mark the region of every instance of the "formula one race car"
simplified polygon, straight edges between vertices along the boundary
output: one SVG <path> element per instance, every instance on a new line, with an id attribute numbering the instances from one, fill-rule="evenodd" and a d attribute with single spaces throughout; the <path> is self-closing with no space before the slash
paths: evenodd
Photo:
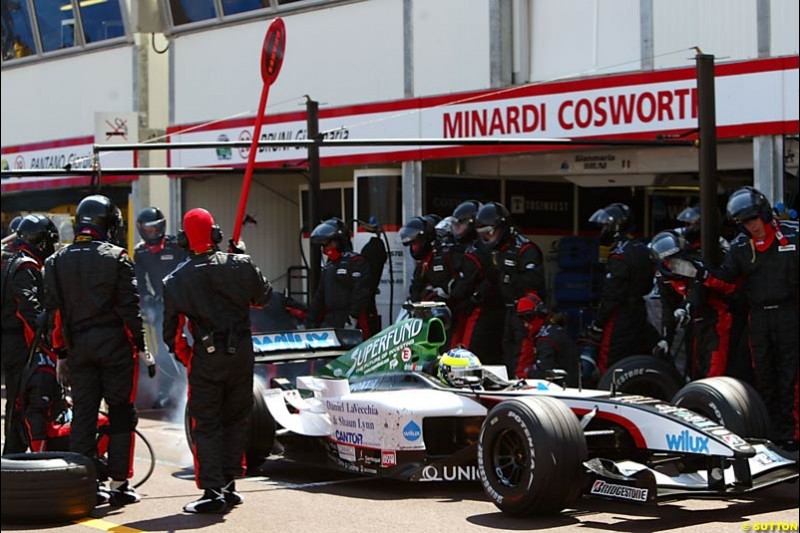
<path id="1" fill-rule="evenodd" d="M 643 503 L 683 497 L 731 497 L 798 478 L 798 461 L 764 439 L 769 415 L 753 388 L 731 378 L 712 378 L 690 383 L 670 403 L 640 395 L 564 387 L 558 371 L 548 380 L 506 380 L 504 370 L 483 366 L 483 376 L 460 387 L 449 387 L 429 371 L 446 339 L 444 325 L 438 318 L 409 318 L 346 350 L 348 331 L 315 330 L 253 335 L 260 363 L 271 363 L 268 389 L 257 383 L 249 456 L 268 455 L 276 441 L 285 459 L 310 460 L 312 450 L 334 467 L 369 475 L 417 481 L 480 481 L 487 495 L 502 511 L 514 514 L 556 513 L 573 504 L 580 495 Z M 323 365 L 311 375 L 297 377 L 295 387 L 281 373 L 279 361 L 316 361 Z"/>

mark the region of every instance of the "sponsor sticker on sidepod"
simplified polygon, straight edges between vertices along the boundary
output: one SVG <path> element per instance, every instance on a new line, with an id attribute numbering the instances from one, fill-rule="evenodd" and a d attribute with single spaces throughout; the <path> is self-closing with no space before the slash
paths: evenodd
<path id="1" fill-rule="evenodd" d="M 621 499 L 642 502 L 647 502 L 648 489 L 633 487 L 622 485 L 612 484 L 602 480 L 596 480 L 593 485 L 590 492 L 592 494 Z"/>
<path id="2" fill-rule="evenodd" d="M 382 450 L 381 455 L 381 467 L 389 467 L 396 466 L 397 462 L 396 453 L 394 450 Z"/>
<path id="3" fill-rule="evenodd" d="M 412 419 L 403 429 L 403 435 L 405 439 L 412 442 L 420 438 L 421 432 L 420 428 Z"/>

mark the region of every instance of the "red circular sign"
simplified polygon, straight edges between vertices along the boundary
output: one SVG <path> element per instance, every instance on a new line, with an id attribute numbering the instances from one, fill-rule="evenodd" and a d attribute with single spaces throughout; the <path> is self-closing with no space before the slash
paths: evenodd
<path id="1" fill-rule="evenodd" d="M 284 23 L 281 18 L 275 18 L 267 30 L 262 49 L 261 66 L 262 81 L 267 85 L 271 85 L 276 79 L 280 71 L 282 65 L 286 41 L 286 32 Z"/>

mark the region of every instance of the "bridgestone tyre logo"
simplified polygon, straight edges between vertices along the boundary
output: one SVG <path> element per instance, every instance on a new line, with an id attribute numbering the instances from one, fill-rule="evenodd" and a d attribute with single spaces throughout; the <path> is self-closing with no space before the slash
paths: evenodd
<path id="1" fill-rule="evenodd" d="M 647 489 L 632 487 L 621 485 L 612 484 L 602 480 L 596 480 L 593 485 L 590 492 L 593 494 L 627 500 L 642 502 L 646 502 L 649 490 Z"/>

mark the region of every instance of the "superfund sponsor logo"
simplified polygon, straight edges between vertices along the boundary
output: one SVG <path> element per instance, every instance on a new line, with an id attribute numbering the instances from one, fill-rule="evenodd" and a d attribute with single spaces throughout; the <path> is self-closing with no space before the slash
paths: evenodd
<path id="1" fill-rule="evenodd" d="M 647 489 L 614 484 L 601 480 L 596 480 L 591 489 L 591 494 L 620 499 L 642 502 L 646 502 L 649 490 Z"/>
<path id="2" fill-rule="evenodd" d="M 697 453 L 710 453 L 709 448 L 709 437 L 696 436 L 692 436 L 688 430 L 684 430 L 677 434 L 667 434 L 665 436 L 668 449 L 674 451 Z"/>
<path id="3" fill-rule="evenodd" d="M 415 319 L 374 338 L 365 346 L 361 346 L 357 348 L 352 352 L 351 357 L 357 368 L 363 366 L 373 358 L 388 351 L 391 348 L 407 342 L 411 340 L 422 331 L 423 321 L 420 319 Z"/>

